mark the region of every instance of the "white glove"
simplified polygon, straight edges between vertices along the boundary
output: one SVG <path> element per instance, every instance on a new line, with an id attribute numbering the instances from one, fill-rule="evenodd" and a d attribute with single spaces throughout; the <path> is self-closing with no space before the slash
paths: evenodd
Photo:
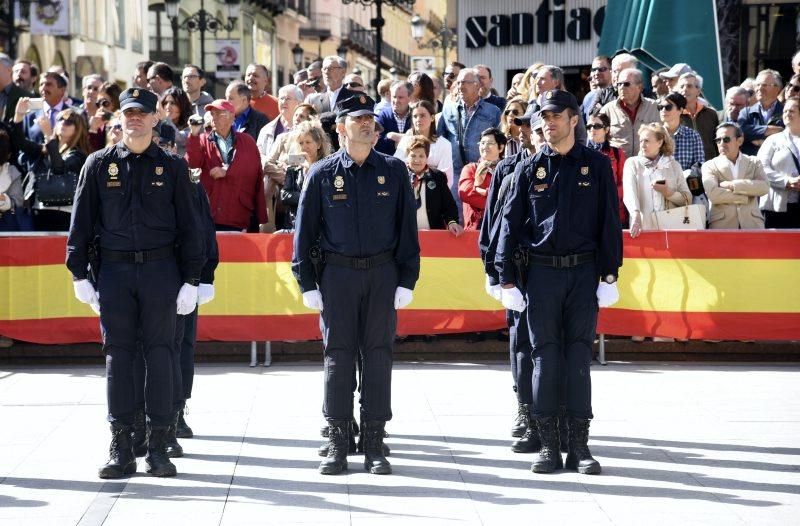
<path id="1" fill-rule="evenodd" d="M 182 315 L 187 315 L 192 313 L 196 309 L 198 298 L 198 286 L 195 286 L 188 283 L 184 283 L 179 292 L 177 298 L 177 314 Z"/>
<path id="2" fill-rule="evenodd" d="M 490 282 L 490 278 L 488 275 L 486 276 L 485 287 L 486 293 L 495 300 L 499 301 L 501 300 L 502 292 L 501 293 L 502 287 L 498 284 L 493 286 Z"/>
<path id="3" fill-rule="evenodd" d="M 214 284 L 200 283 L 198 291 L 198 305 L 203 305 L 213 300 L 215 296 L 215 289 Z"/>
<path id="4" fill-rule="evenodd" d="M 616 282 L 611 284 L 601 281 L 598 286 L 596 293 L 599 307 L 610 307 L 619 301 L 619 293 Z"/>
<path id="5" fill-rule="evenodd" d="M 320 290 L 315 289 L 303 293 L 302 296 L 303 303 L 305 307 L 314 310 L 323 311 L 323 302 Z"/>
<path id="6" fill-rule="evenodd" d="M 516 286 L 509 288 L 501 288 L 501 302 L 506 309 L 512 310 L 518 312 L 524 311 L 526 307 L 526 301 L 524 297 Z"/>
<path id="7" fill-rule="evenodd" d="M 90 304 L 89 304 L 93 311 L 99 316 L 100 314 L 100 307 L 99 303 L 92 303 Z"/>
<path id="8" fill-rule="evenodd" d="M 411 303 L 413 299 L 413 294 L 412 290 L 402 287 L 397 287 L 396 290 L 394 300 L 394 305 L 395 309 L 401 309 L 405 307 Z"/>
<path id="9" fill-rule="evenodd" d="M 94 287 L 87 279 L 80 279 L 82 280 L 73 281 L 74 293 L 76 298 L 81 302 L 87 304 L 97 304 L 99 310 L 99 296 Z"/>

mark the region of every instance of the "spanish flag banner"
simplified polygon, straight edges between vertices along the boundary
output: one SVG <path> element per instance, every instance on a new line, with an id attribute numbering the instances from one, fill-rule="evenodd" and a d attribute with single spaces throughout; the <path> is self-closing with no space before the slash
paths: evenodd
<path id="1" fill-rule="evenodd" d="M 775 340 L 800 339 L 800 231 L 700 232 L 646 232 L 633 241 L 625 233 L 624 262 L 619 278 L 620 302 L 611 309 L 602 309 L 597 332 L 618 335 L 667 336 L 697 339 L 742 339 Z M 215 300 L 200 308 L 199 338 L 204 340 L 245 341 L 307 340 L 320 338 L 318 314 L 303 307 L 300 292 L 291 272 L 292 235 L 281 234 L 218 234 L 221 262 L 217 271 Z M 74 299 L 70 274 L 64 265 L 66 239 L 62 236 L 0 237 L 0 334 L 19 340 L 47 344 L 64 344 L 100 340 L 99 321 L 90 308 Z M 420 231 L 422 255 L 421 275 L 411 305 L 399 312 L 399 334 L 432 334 L 496 330 L 505 326 L 505 314 L 500 305 L 485 293 L 483 270 L 477 251 L 477 232 L 467 232 L 457 239 L 446 231 Z"/>

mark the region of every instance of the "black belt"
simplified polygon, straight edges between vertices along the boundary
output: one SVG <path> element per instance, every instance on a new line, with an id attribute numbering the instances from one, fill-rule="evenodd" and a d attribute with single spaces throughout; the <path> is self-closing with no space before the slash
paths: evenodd
<path id="1" fill-rule="evenodd" d="M 120 251 L 101 249 L 101 261 L 120 262 L 142 264 L 148 262 L 166 259 L 175 256 L 175 246 L 166 246 L 159 248 L 150 250 L 138 251 Z"/>
<path id="2" fill-rule="evenodd" d="M 588 253 L 572 254 L 564 256 L 547 256 L 530 253 L 530 263 L 537 265 L 558 268 L 571 268 L 583 264 L 591 262 L 595 260 L 595 252 L 586 252 Z"/>
<path id="3" fill-rule="evenodd" d="M 325 252 L 325 263 L 361 270 L 367 270 L 374 267 L 394 260 L 394 255 L 392 251 L 388 251 L 373 256 L 360 258 L 356 257 L 351 257 L 329 252 Z"/>

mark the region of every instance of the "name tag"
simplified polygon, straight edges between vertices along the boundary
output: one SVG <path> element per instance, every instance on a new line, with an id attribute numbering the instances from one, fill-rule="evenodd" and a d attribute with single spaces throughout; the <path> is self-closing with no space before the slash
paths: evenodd
<path id="1" fill-rule="evenodd" d="M 390 193 L 385 191 L 380 191 L 382 192 L 377 192 L 377 196 L 382 197 L 387 197 L 391 194 Z"/>
<path id="2" fill-rule="evenodd" d="M 334 194 L 332 197 L 333 200 L 346 200 L 348 196 L 346 195 L 348 194 Z"/>
<path id="3" fill-rule="evenodd" d="M 547 184 L 537 184 L 539 185 L 534 185 L 534 191 L 537 192 L 542 192 L 548 188 L 550 186 Z"/>
<path id="4" fill-rule="evenodd" d="M 121 187 L 121 182 L 119 181 L 108 181 L 107 183 L 107 187 L 111 188 L 112 187 Z"/>

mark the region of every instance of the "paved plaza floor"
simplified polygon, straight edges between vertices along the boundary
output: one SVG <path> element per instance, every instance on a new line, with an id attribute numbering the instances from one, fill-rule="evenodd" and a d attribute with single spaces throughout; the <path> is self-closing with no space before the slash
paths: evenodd
<path id="1" fill-rule="evenodd" d="M 321 367 L 315 364 L 275 365 L 269 368 L 226 365 L 199 365 L 187 420 L 197 436 L 181 441 L 187 456 L 174 460 L 180 475 L 167 480 L 146 476 L 141 459 L 137 475 L 120 481 L 101 481 L 95 472 L 106 458 L 109 436 L 105 415 L 104 369 L 100 366 L 5 367 L 0 370 L 0 525 L 232 525 L 255 524 L 374 525 L 487 525 L 554 524 L 683 525 L 800 524 L 800 369 L 797 365 L 613 364 L 593 368 L 594 413 L 589 446 L 604 468 L 600 476 L 586 476 L 566 471 L 540 476 L 529 471 L 531 456 L 511 453 L 509 430 L 515 408 L 509 370 L 505 364 L 399 363 L 395 365 L 393 393 L 394 418 L 388 425 L 394 475 L 378 476 L 363 472 L 363 456 L 351 456 L 348 474 L 328 477 L 317 473 L 322 381 Z"/>

